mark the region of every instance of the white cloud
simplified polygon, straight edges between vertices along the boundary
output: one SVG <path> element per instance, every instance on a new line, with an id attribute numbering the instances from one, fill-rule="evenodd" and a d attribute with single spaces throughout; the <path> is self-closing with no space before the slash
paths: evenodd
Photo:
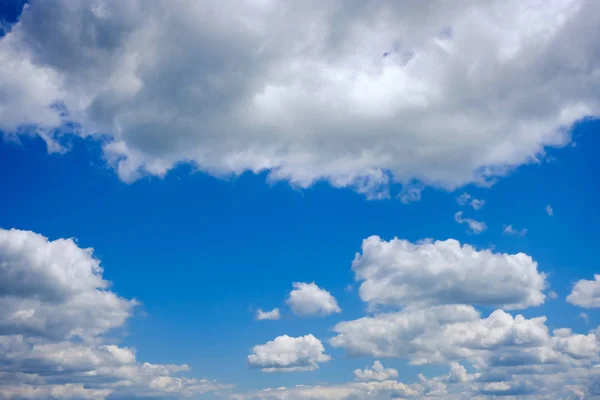
<path id="1" fill-rule="evenodd" d="M 102 270 L 98 261 L 92 257 L 92 249 L 80 249 L 72 239 L 59 239 L 51 242 L 45 237 L 30 231 L 0 229 L 0 320 L 0 335 L 21 332 L 48 337 L 92 337 L 122 325 L 130 316 L 136 301 L 121 298 L 109 290 L 109 283 L 102 278 Z"/>
<path id="2" fill-rule="evenodd" d="M 384 368 L 380 361 L 376 360 L 371 368 L 367 368 L 363 370 L 359 369 L 354 370 L 354 375 L 355 379 L 359 380 L 368 381 L 384 381 L 388 380 L 392 378 L 398 377 L 398 370 L 391 368 Z"/>
<path id="3" fill-rule="evenodd" d="M 587 313 L 583 312 L 582 311 L 579 315 L 579 319 L 580 317 L 587 325 L 589 322 L 589 315 Z"/>
<path id="4" fill-rule="evenodd" d="M 509 235 L 524 236 L 527 234 L 527 230 L 528 229 L 524 228 L 520 230 L 513 228 L 513 226 L 511 225 L 505 225 L 503 231 L 504 235 Z"/>
<path id="5" fill-rule="evenodd" d="M 368 302 L 371 306 L 384 305 L 399 307 L 421 307 L 425 305 L 439 304 L 494 305 L 509 309 L 517 309 L 543 304 L 545 297 L 542 292 L 546 286 L 544 274 L 538 271 L 537 264 L 531 257 L 523 253 L 513 254 L 494 253 L 489 250 L 478 250 L 468 245 L 461 245 L 457 240 L 410 242 L 406 240 L 395 239 L 386 241 L 377 236 L 371 236 L 362 242 L 362 253 L 357 254 L 352 264 L 356 280 L 362 282 L 358 291 L 362 300 Z"/>
<path id="6" fill-rule="evenodd" d="M 468 193 L 464 192 L 466 193 L 461 194 L 457 199 L 458 204 L 460 205 L 464 205 L 468 204 L 472 196 Z"/>
<path id="7" fill-rule="evenodd" d="M 320 340 L 310 334 L 304 336 L 295 338 L 286 335 L 280 336 L 262 345 L 253 346 L 252 353 L 248 357 L 248 362 L 251 367 L 258 368 L 265 372 L 282 372 L 305 371 L 317 369 L 320 363 L 329 361 L 331 357 L 324 353 L 325 350 Z"/>
<path id="8" fill-rule="evenodd" d="M 342 312 L 335 298 L 327 291 L 319 287 L 314 283 L 309 283 L 295 282 L 293 285 L 294 289 L 290 293 L 286 302 L 291 308 L 294 314 L 301 316 L 325 316 Z"/>
<path id="9" fill-rule="evenodd" d="M 280 312 L 279 308 L 276 308 L 270 311 L 263 311 L 260 309 L 257 310 L 256 320 L 279 320 L 280 318 Z"/>
<path id="10" fill-rule="evenodd" d="M 551 216 L 555 215 L 553 213 L 553 208 L 548 204 L 545 209 L 546 213 L 550 216 Z"/>
<path id="11" fill-rule="evenodd" d="M 321 178 L 337 187 L 350 186 L 380 198 L 390 183 L 416 180 L 450 189 L 469 183 L 487 181 L 525 163 L 538 162 L 546 147 L 563 146 L 570 142 L 569 126 L 586 115 L 600 115 L 599 84 L 595 70 L 599 63 L 598 3 L 590 0 L 559 0 L 548 2 L 513 0 L 455 4 L 440 0 L 432 2 L 366 2 L 350 7 L 344 1 L 334 1 L 323 7 L 314 2 L 255 1 L 237 2 L 106 1 L 100 9 L 85 0 L 37 1 L 25 10 L 19 23 L 0 42 L 1 130 L 14 133 L 22 124 L 36 124 L 51 148 L 57 149 L 55 128 L 68 118 L 82 123 L 81 136 L 96 132 L 107 134 L 113 142 L 104 147 L 105 155 L 124 181 L 132 181 L 146 174 L 162 176 L 180 161 L 193 161 L 200 169 L 217 176 L 270 170 L 270 179 L 306 186 Z M 49 105 L 63 103 L 70 114 L 64 118 Z"/>
<path id="12" fill-rule="evenodd" d="M 465 192 L 465 193 L 461 194 L 457 199 L 458 204 L 463 206 L 469 204 L 473 209 L 477 210 L 481 209 L 485 205 L 486 201 L 481 199 L 472 198 L 471 194 Z"/>
<path id="13" fill-rule="evenodd" d="M 460 224 L 467 224 L 470 231 L 475 234 L 479 234 L 487 229 L 487 225 L 483 222 L 478 221 L 470 218 L 463 218 L 463 211 L 458 211 L 454 216 L 456 222 Z"/>
<path id="14" fill-rule="evenodd" d="M 471 200 L 470 204 L 473 209 L 477 210 L 481 209 L 485 205 L 486 201 L 481 199 L 474 199 L 472 200 Z"/>
<path id="15" fill-rule="evenodd" d="M 576 282 L 571 293 L 567 297 L 567 302 L 585 308 L 600 308 L 600 274 L 594 274 L 594 280 L 580 280 Z"/>
<path id="16" fill-rule="evenodd" d="M 103 335 L 121 327 L 130 316 L 137 301 L 122 298 L 109 289 L 109 284 L 102 276 L 103 270 L 91 249 L 81 249 L 73 239 L 59 239 L 52 241 L 41 235 L 28 231 L 0 229 L 0 398 L 48 398 L 67 399 L 78 398 L 103 399 L 107 397 L 123 398 L 181 396 L 226 390 L 231 387 L 213 381 L 175 377 L 176 373 L 189 371 L 188 365 L 166 365 L 137 362 L 135 349 L 104 343 Z"/>

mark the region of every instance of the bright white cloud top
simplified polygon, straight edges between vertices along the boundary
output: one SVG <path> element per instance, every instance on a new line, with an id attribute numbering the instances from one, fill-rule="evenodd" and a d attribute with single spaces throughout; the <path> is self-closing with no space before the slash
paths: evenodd
<path id="1" fill-rule="evenodd" d="M 335 298 L 327 291 L 319 287 L 314 283 L 307 283 L 297 282 L 293 284 L 294 289 L 290 293 L 286 302 L 291 308 L 294 314 L 305 317 L 314 316 L 327 316 L 336 313 L 340 313 L 341 310 Z"/>
<path id="2" fill-rule="evenodd" d="M 257 310 L 256 319 L 259 320 L 279 320 L 280 318 L 280 312 L 279 308 L 275 308 L 275 309 L 268 311 L 263 311 L 260 309 Z"/>
<path id="3" fill-rule="evenodd" d="M 428 305 L 449 304 L 457 304 L 497 306 L 507 309 L 521 309 L 542 304 L 545 298 L 543 291 L 546 286 L 544 273 L 538 271 L 537 263 L 529 256 L 523 253 L 513 254 L 494 253 L 489 250 L 478 250 L 468 245 L 461 245 L 457 240 L 411 242 L 399 239 L 386 241 L 377 236 L 371 236 L 362 242 L 362 253 L 357 254 L 352 265 L 356 280 L 360 282 L 359 294 L 362 300 L 367 302 L 372 306 L 384 305 L 402 308 L 417 308 Z"/>
<path id="4" fill-rule="evenodd" d="M 318 368 L 320 363 L 329 361 L 331 357 L 324 353 L 325 350 L 321 341 L 311 334 L 296 338 L 285 335 L 280 336 L 262 345 L 253 346 L 252 353 L 248 357 L 248 365 L 255 368 L 259 368 L 264 372 L 284 372 L 307 371 L 313 370 Z"/>
<path id="5" fill-rule="evenodd" d="M 137 361 L 134 349 L 105 343 L 102 335 L 122 326 L 131 315 L 136 301 L 122 298 L 109 289 L 109 283 L 103 279 L 99 261 L 93 257 L 93 249 L 81 249 L 72 239 L 59 239 L 52 241 L 42 235 L 29 231 L 0 229 L 0 398 L 79 398 L 102 399 L 109 396 L 134 397 L 188 396 L 213 391 L 221 391 L 232 387 L 208 380 L 176 377 L 177 373 L 188 371 L 187 365 L 141 363 Z"/>
<path id="6" fill-rule="evenodd" d="M 23 125 L 35 124 L 52 152 L 60 149 L 54 129 L 68 119 L 82 123 L 77 135 L 106 134 L 112 141 L 103 147 L 106 157 L 128 183 L 146 174 L 162 176 L 179 161 L 192 161 L 202 170 L 218 176 L 247 171 L 270 171 L 270 179 L 285 180 L 304 187 L 324 178 L 335 186 L 351 186 L 374 197 L 386 191 L 391 179 L 405 183 L 415 179 L 447 189 L 471 182 L 484 182 L 522 164 L 539 161 L 546 147 L 565 146 L 570 140 L 569 128 L 583 117 L 600 115 L 600 82 L 596 70 L 600 62 L 600 32 L 597 27 L 598 2 L 591 0 L 453 2 L 365 2 L 348 5 L 346 1 L 318 2 L 246 1 L 173 2 L 164 0 L 90 3 L 86 0 L 37 1 L 25 10 L 18 25 L 0 41 L 1 129 L 13 133 Z M 64 105 L 69 116 L 60 113 Z"/>
<path id="7" fill-rule="evenodd" d="M 571 292 L 566 299 L 568 302 L 581 307 L 588 308 L 600 308 L 600 274 L 594 275 L 594 280 L 585 280 L 583 279 L 576 282 Z"/>
<path id="8" fill-rule="evenodd" d="M 394 378 L 398 377 L 398 370 L 391 368 L 384 368 L 380 361 L 376 360 L 373 364 L 371 368 L 362 369 L 355 369 L 354 374 L 355 379 L 359 380 L 368 381 L 383 381 Z"/>

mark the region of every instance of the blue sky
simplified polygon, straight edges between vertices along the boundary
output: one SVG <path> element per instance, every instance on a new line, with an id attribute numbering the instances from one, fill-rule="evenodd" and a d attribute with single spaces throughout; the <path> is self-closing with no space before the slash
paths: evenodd
<path id="1" fill-rule="evenodd" d="M 96 50 L 104 57 L 124 58 L 110 36 L 133 31 L 142 23 L 127 13 L 158 11 L 107 3 L 92 10 L 99 21 L 90 51 L 85 29 L 73 28 L 90 16 L 84 2 L 59 1 L 52 15 L 46 5 L 35 3 L 25 11 L 22 22 L 0 40 L 0 59 L 29 60 L 35 68 L 0 78 L 8 89 L 0 102 L 0 226 L 7 234 L 0 246 L 0 261 L 6 261 L 7 290 L 0 285 L 0 297 L 10 305 L 26 280 L 12 280 L 22 267 L 31 282 L 41 280 L 29 257 L 11 248 L 13 229 L 47 237 L 43 242 L 72 238 L 79 249 L 93 248 L 93 257 L 101 262 L 110 291 L 124 299 L 138 299 L 130 315 L 94 337 L 91 352 L 108 343 L 135 350 L 136 363 L 187 364 L 192 368 L 178 377 L 215 379 L 219 388 L 176 392 L 135 386 L 129 392 L 92 380 L 83 382 L 88 394 L 66 394 L 64 398 L 174 397 L 272 399 L 255 391 L 286 386 L 281 398 L 367 398 L 363 392 L 293 392 L 294 385 L 351 385 L 354 370 L 369 368 L 376 359 L 399 374 L 372 382 L 403 382 L 409 398 L 436 398 L 417 375 L 446 376 L 449 362 L 460 362 L 470 374 L 457 386 L 441 378 L 434 382 L 445 387 L 442 397 L 498 394 L 549 398 L 537 382 L 558 372 L 542 362 L 537 365 L 549 375 L 501 370 L 514 378 L 484 379 L 476 374 L 495 373 L 488 358 L 512 348 L 510 343 L 499 345 L 477 366 L 478 355 L 454 356 L 416 366 L 409 364 L 418 354 L 380 356 L 385 345 L 372 338 L 376 350 L 352 354 L 353 344 L 336 345 L 330 340 L 340 334 L 337 323 L 428 308 L 415 300 L 377 306 L 377 298 L 402 290 L 381 276 L 387 267 L 398 273 L 409 264 L 374 262 L 373 267 L 382 269 L 369 278 L 376 285 L 391 285 L 370 302 L 360 291 L 351 265 L 364 239 L 376 234 L 385 242 L 398 238 L 415 244 L 424 239 L 457 241 L 494 254 L 526 253 L 537 263 L 537 271 L 547 274 L 541 290 L 526 278 L 527 290 L 548 295 L 541 304 L 512 308 L 496 304 L 473 304 L 484 319 L 497 309 L 527 318 L 547 316 L 548 343 L 560 336 L 554 329 L 570 327 L 573 341 L 591 340 L 583 355 L 554 343 L 547 348 L 577 361 L 562 360 L 557 364 L 583 373 L 563 381 L 579 389 L 560 398 L 593 398 L 600 344 L 593 338 L 599 323 L 600 287 L 585 300 L 566 301 L 579 280 L 591 280 L 599 270 L 595 246 L 598 236 L 600 194 L 598 149 L 600 123 L 592 118 L 582 122 L 572 101 L 578 100 L 586 117 L 597 115 L 597 78 L 589 78 L 590 92 L 567 91 L 564 106 L 545 100 L 543 92 L 536 93 L 529 111 L 518 105 L 519 97 L 489 101 L 498 108 L 463 112 L 463 122 L 448 117 L 422 131 L 418 122 L 388 127 L 379 112 L 398 99 L 382 99 L 378 111 L 351 107 L 359 117 L 347 127 L 336 119 L 315 120 L 334 132 L 304 136 L 294 130 L 309 131 L 316 125 L 299 116 L 290 116 L 291 125 L 266 114 L 260 117 L 280 128 L 261 137 L 250 124 L 246 134 L 239 126 L 221 125 L 220 109 L 239 88 L 215 83 L 216 87 L 200 86 L 215 101 L 205 110 L 202 96 L 197 116 L 186 103 L 174 108 L 179 113 L 169 132 L 146 111 L 184 98 L 166 99 L 150 73 L 142 85 L 158 93 L 141 111 L 134 102 L 153 98 L 152 92 L 137 100 L 112 93 L 135 83 L 121 81 L 111 92 L 87 82 L 89 69 L 111 81 L 130 72 L 90 63 Z M 248 357 L 257 347 L 284 335 L 297 339 L 309 334 L 319 339 L 330 359 L 307 371 L 284 371 L 304 364 L 251 363 Z M 295 282 L 314 283 L 334 297 L 342 312 L 320 316 L 298 316 L 286 302 Z M 54 398 L 43 388 L 80 381 L 69 374 L 26 383 L 41 390 L 36 395 L 13 392 L 17 372 L 27 373 L 26 362 L 12 364 L 0 356 L 7 378 L 0 380 L 0 396 Z M 230 73 L 230 52 L 241 51 L 237 44 L 223 43 L 224 51 L 187 42 L 192 64 L 207 54 L 219 58 L 206 74 Z M 179 89 L 174 73 L 187 74 L 185 67 L 151 62 L 137 67 L 146 74 L 150 68 Z M 508 279 L 505 265 L 481 264 L 460 278 L 466 284 L 484 268 L 490 268 L 482 280 Z M 43 28 L 69 36 L 69 43 L 43 38 L 38 20 L 50 15 Z M 46 98 L 62 102 L 68 114 L 60 119 L 47 113 Z M 42 267 L 51 271 L 72 261 L 60 251 L 56 262 L 49 255 Z M 487 228 L 478 234 L 456 219 L 460 210 L 463 218 L 484 222 Z M 0 318 L 0 338 L 8 339 L 14 332 L 8 313 Z M 279 320 L 256 321 L 257 309 L 281 311 Z M 486 202 L 479 210 L 457 201 L 463 193 Z M 10 5 L 0 7 L 0 19 L 13 24 L 16 16 Z M 47 331 L 24 346 L 34 355 L 35 342 L 57 340 Z M 577 39 L 568 28 L 557 27 L 556 41 Z M 92 339 L 84 335 L 59 339 L 70 346 Z M 300 113 L 308 108 L 284 97 L 278 100 Z M 451 140 L 453 122 L 470 133 Z M 561 79 L 548 83 L 550 94 L 562 93 Z M 377 388 L 372 398 L 388 398 L 396 392 Z M 420 197 L 409 202 L 400 199 L 412 187 Z M 371 104 L 378 101 L 376 90 L 363 94 Z M 267 358 L 282 356 L 276 349 L 264 348 Z M 503 232 L 507 225 L 524 231 L 522 235 Z M 38 82 L 41 66 L 54 71 Z M 516 133 L 494 131 L 496 126 L 515 128 Z M 545 73 L 535 61 L 529 74 Z M 599 68 L 600 60 L 589 54 L 589 64 Z M 198 131 L 184 132 L 188 118 Z M 594 6 L 587 2 L 571 1 L 573 7 Z M 513 101 L 521 110 L 505 107 L 504 101 Z M 211 26 L 223 39 L 230 39 L 226 32 Z M 221 136 L 202 133 L 214 126 Z M 371 127 L 388 133 L 363 133 Z M 78 109 L 85 95 L 93 100 Z M 568 115 L 555 121 L 552 112 Z M 167 33 L 153 40 L 168 42 Z M 419 36 L 412 37 L 418 55 Z M 567 82 L 576 78 L 561 70 Z M 415 96 L 409 84 L 401 90 Z M 451 15 L 460 28 L 461 15 Z M 443 323 L 427 334 L 446 329 Z M 28 362 L 44 363 L 28 354 Z M 281 370 L 271 373 L 260 370 L 269 367 Z M 524 355 L 531 349 L 517 346 Z M 542 13 L 532 26 L 546 18 Z M 481 91 L 488 90 L 484 76 Z M 510 66 L 499 64 L 502 73 Z"/>

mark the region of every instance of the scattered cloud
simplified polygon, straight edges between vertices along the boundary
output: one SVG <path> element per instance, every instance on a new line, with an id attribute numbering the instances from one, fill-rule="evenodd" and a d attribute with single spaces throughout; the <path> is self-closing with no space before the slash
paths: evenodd
<path id="1" fill-rule="evenodd" d="M 335 298 L 327 291 L 319 287 L 314 283 L 309 283 L 295 282 L 293 285 L 294 289 L 290 293 L 286 302 L 291 308 L 294 314 L 301 316 L 327 316 L 336 313 L 342 312 Z"/>
<path id="2" fill-rule="evenodd" d="M 73 239 L 52 240 L 31 231 L 0 229 L 0 350 L 0 395 L 4 398 L 57 398 L 61 399 L 82 398 L 87 399 L 186 396 L 208 392 L 228 390 L 231 386 L 209 380 L 177 377 L 176 374 L 190 370 L 187 365 L 179 365 L 140 363 L 137 359 L 134 349 L 106 343 L 103 336 L 121 327 L 131 315 L 138 302 L 120 297 L 110 290 L 110 283 L 102 277 L 103 270 L 91 249 L 81 249 Z"/>
<path id="3" fill-rule="evenodd" d="M 385 381 L 394 378 L 398 377 L 398 370 L 391 368 L 384 368 L 380 361 L 376 360 L 373 364 L 371 368 L 367 368 L 363 370 L 359 369 L 354 370 L 354 376 L 356 380 L 369 381 Z"/>
<path id="4" fill-rule="evenodd" d="M 425 187 L 423 184 L 413 182 L 409 184 L 405 184 L 402 189 L 398 196 L 403 204 L 407 204 L 421 200 L 421 194 Z"/>
<path id="5" fill-rule="evenodd" d="M 558 298 L 558 294 L 554 291 L 550 291 L 548 294 L 548 298 L 553 300 L 557 298 Z"/>
<path id="6" fill-rule="evenodd" d="M 468 193 L 462 193 L 457 199 L 458 204 L 460 205 L 464 205 L 468 204 L 471 198 L 471 195 Z"/>
<path id="7" fill-rule="evenodd" d="M 357 10 L 340 1 L 323 8 L 312 2 L 249 1 L 237 4 L 234 15 L 228 2 L 211 1 L 209 14 L 201 3 L 160 0 L 150 2 L 105 1 L 102 7 L 91 7 L 87 0 L 36 1 L 24 10 L 19 22 L 0 42 L 1 130 L 15 136 L 21 127 L 34 125 L 51 150 L 56 149 L 68 120 L 81 125 L 74 134 L 109 141 L 102 150 L 123 181 L 131 182 L 146 175 L 162 176 L 180 162 L 192 162 L 201 170 L 216 176 L 269 171 L 269 180 L 285 180 L 303 188 L 321 179 L 336 187 L 350 187 L 381 198 L 392 182 L 408 183 L 414 180 L 451 190 L 469 183 L 484 184 L 524 164 L 535 162 L 549 148 L 570 144 L 570 126 L 583 117 L 600 114 L 597 79 L 593 69 L 571 68 L 574 57 L 580 65 L 597 65 L 600 34 L 596 28 L 597 2 L 572 0 L 543 3 L 516 0 L 456 4 L 440 1 L 433 7 L 425 2 L 363 3 Z M 502 18 L 496 11 L 502 5 Z"/>
<path id="8" fill-rule="evenodd" d="M 486 230 L 487 230 L 487 225 L 483 222 L 477 221 L 473 219 L 469 218 L 463 218 L 463 211 L 458 211 L 454 216 L 455 221 L 460 224 L 466 224 L 471 232 L 474 234 L 479 234 Z"/>
<path id="9" fill-rule="evenodd" d="M 486 202 L 485 200 L 473 198 L 470 194 L 465 192 L 465 193 L 461 194 L 457 199 L 458 204 L 463 206 L 468 204 L 469 205 L 475 210 L 477 210 L 482 209 Z"/>
<path id="10" fill-rule="evenodd" d="M 270 311 L 263 311 L 260 309 L 257 310 L 256 320 L 279 320 L 280 318 L 280 312 L 279 308 L 276 308 Z"/>
<path id="11" fill-rule="evenodd" d="M 248 363 L 250 367 L 259 368 L 264 372 L 283 372 L 306 371 L 317 369 L 320 363 L 329 361 L 331 357 L 325 354 L 322 342 L 311 334 L 296 338 L 285 335 L 280 336 L 262 345 L 253 346 L 252 353 L 248 357 Z"/>
<path id="12" fill-rule="evenodd" d="M 503 231 L 504 235 L 514 235 L 523 237 L 527 234 L 527 230 L 528 229 L 524 228 L 520 230 L 516 229 L 511 225 L 505 225 Z"/>
<path id="13" fill-rule="evenodd" d="M 583 312 L 582 311 L 579 315 L 580 320 L 581 318 L 587 325 L 589 322 L 589 315 L 587 313 Z"/>
<path id="14" fill-rule="evenodd" d="M 553 208 L 548 204 L 545 208 L 546 213 L 550 216 L 553 216 L 554 215 L 553 210 Z"/>
<path id="15" fill-rule="evenodd" d="M 487 306 L 497 306 L 509 309 L 521 309 L 542 304 L 546 298 L 542 292 L 546 286 L 546 275 L 539 271 L 537 263 L 529 256 L 522 253 L 514 254 L 494 253 L 489 250 L 477 250 L 469 245 L 462 245 L 454 239 L 443 241 L 423 241 L 415 243 L 406 240 L 396 239 L 386 241 L 377 236 L 372 236 L 362 241 L 362 253 L 357 254 L 352 264 L 356 280 L 360 283 L 359 294 L 361 299 L 372 306 L 383 305 L 402 308 L 407 307 L 417 308 L 430 305 L 445 304 L 471 304 Z"/>
<path id="16" fill-rule="evenodd" d="M 470 205 L 471 205 L 473 209 L 478 210 L 482 208 L 485 204 L 486 202 L 485 200 L 477 199 L 473 199 L 472 201 L 471 199 Z"/>
<path id="17" fill-rule="evenodd" d="M 567 302 L 585 308 L 600 308 L 600 274 L 594 274 L 594 280 L 580 280 L 574 285 L 571 293 L 567 297 Z"/>

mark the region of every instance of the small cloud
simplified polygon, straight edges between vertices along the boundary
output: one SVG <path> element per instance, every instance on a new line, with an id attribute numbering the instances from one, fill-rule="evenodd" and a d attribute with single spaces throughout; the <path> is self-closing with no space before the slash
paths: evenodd
<path id="1" fill-rule="evenodd" d="M 583 312 L 582 311 L 579 315 L 579 319 L 580 317 L 587 325 L 589 322 L 589 317 L 587 313 Z"/>
<path id="2" fill-rule="evenodd" d="M 470 203 L 473 209 L 478 210 L 482 208 L 485 204 L 486 203 L 485 200 L 477 199 L 473 199 Z"/>
<path id="3" fill-rule="evenodd" d="M 349 284 L 345 287 L 345 291 L 350 292 L 354 290 L 354 286 L 353 284 Z"/>
<path id="4" fill-rule="evenodd" d="M 558 296 L 558 294 L 556 292 L 552 291 L 551 290 L 548 294 L 548 298 L 552 299 L 552 300 L 557 298 Z"/>
<path id="5" fill-rule="evenodd" d="M 463 206 L 469 204 L 473 209 L 478 210 L 480 209 L 484 206 L 486 202 L 485 200 L 473 198 L 470 194 L 465 192 L 466 193 L 461 194 L 457 199 L 458 204 Z"/>
<path id="6" fill-rule="evenodd" d="M 546 213 L 550 216 L 553 216 L 553 208 L 548 204 L 545 208 Z"/>
<path id="7" fill-rule="evenodd" d="M 467 224 L 471 232 L 475 234 L 479 234 L 487 229 L 487 225 L 483 222 L 477 221 L 473 219 L 469 218 L 462 218 L 463 213 L 461 210 L 454 215 L 454 217 L 457 223 L 462 224 Z"/>
<path id="8" fill-rule="evenodd" d="M 470 201 L 471 197 L 471 195 L 467 193 L 462 193 L 457 199 L 457 201 L 459 205 L 465 205 Z"/>
<path id="9" fill-rule="evenodd" d="M 503 233 L 506 235 L 515 235 L 520 236 L 522 237 L 526 235 L 527 231 L 527 229 L 526 228 L 519 230 L 512 227 L 514 226 L 510 225 L 505 225 L 504 228 Z"/>
<path id="10" fill-rule="evenodd" d="M 406 204 L 417 201 L 421 201 L 421 193 L 425 187 L 423 184 L 415 183 L 409 184 L 404 185 L 402 191 L 398 196 L 402 203 Z"/>
<path id="11" fill-rule="evenodd" d="M 279 320 L 280 318 L 280 312 L 279 308 L 276 308 L 270 311 L 263 311 L 260 309 L 257 310 L 256 320 Z"/>

